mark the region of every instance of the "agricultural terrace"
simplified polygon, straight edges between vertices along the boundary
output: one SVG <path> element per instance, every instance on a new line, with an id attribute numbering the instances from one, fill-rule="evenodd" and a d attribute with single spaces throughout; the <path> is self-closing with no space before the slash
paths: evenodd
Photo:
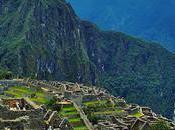
<path id="1" fill-rule="evenodd" d="M 14 87 L 10 87 L 8 90 L 4 91 L 4 95 L 8 97 L 15 98 L 26 98 L 26 97 L 38 104 L 48 104 L 49 102 L 53 97 L 53 96 L 45 92 L 41 89 L 38 87 L 39 88 L 34 87 L 20 86 L 12 86 Z"/>
<path id="2" fill-rule="evenodd" d="M 62 116 L 61 117 L 68 119 L 68 120 L 73 127 L 74 130 L 88 130 L 88 129 L 81 118 L 80 115 L 76 109 L 73 105 L 74 104 L 70 104 L 68 105 L 63 105 L 61 111 L 58 113 Z"/>

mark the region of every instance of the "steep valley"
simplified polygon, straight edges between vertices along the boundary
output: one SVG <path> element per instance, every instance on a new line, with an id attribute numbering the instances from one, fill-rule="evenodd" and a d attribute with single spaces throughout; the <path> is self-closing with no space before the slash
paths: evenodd
<path id="1" fill-rule="evenodd" d="M 5 75 L 10 71 L 14 77 L 29 77 L 39 79 L 49 80 L 68 81 L 82 83 L 89 85 L 93 85 L 102 86 L 116 96 L 120 96 L 126 98 L 127 101 L 143 105 L 150 106 L 156 113 L 160 113 L 169 118 L 173 118 L 175 91 L 175 56 L 171 53 L 159 45 L 129 36 L 120 32 L 102 31 L 95 25 L 87 21 L 82 21 L 75 13 L 70 4 L 63 0 L 0 0 L 0 61 L 1 75 Z"/>

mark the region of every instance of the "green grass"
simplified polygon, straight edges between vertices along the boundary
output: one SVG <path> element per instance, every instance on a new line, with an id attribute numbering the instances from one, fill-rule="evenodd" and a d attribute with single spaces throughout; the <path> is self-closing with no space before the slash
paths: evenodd
<path id="1" fill-rule="evenodd" d="M 82 103 L 86 106 L 93 106 L 97 104 L 106 104 L 107 102 L 107 100 L 102 100 L 100 101 L 93 101 Z"/>
<path id="2" fill-rule="evenodd" d="M 10 88 L 6 91 L 9 92 L 7 91 L 11 91 L 21 94 L 31 94 L 32 92 L 32 90 L 26 87 L 19 86 L 15 86 Z"/>
<path id="3" fill-rule="evenodd" d="M 75 107 L 66 107 L 64 108 L 63 109 L 64 112 L 76 111 Z"/>
<path id="4" fill-rule="evenodd" d="M 63 118 L 67 118 L 70 123 L 73 127 L 74 130 L 89 130 L 87 128 L 82 121 L 80 115 L 74 106 L 64 106 L 60 112 L 60 114 Z"/>
<path id="5" fill-rule="evenodd" d="M 136 112 L 136 113 L 129 115 L 129 117 L 132 116 L 138 118 L 143 117 L 141 116 L 145 115 L 140 112 Z"/>
<path id="6" fill-rule="evenodd" d="M 69 119 L 70 116 L 77 115 L 79 114 L 75 108 L 74 106 L 66 106 L 64 107 L 63 107 L 60 113 L 63 117 L 67 117 Z"/>
<path id="7" fill-rule="evenodd" d="M 0 88 L 4 88 L 4 86 L 2 85 L 0 85 Z"/>
<path id="8" fill-rule="evenodd" d="M 102 111 L 92 113 L 95 115 L 108 115 L 115 114 L 119 114 L 125 111 L 121 110 L 118 110 L 118 109 L 114 111 L 110 110 Z"/>
<path id="9" fill-rule="evenodd" d="M 87 130 L 89 129 L 85 126 L 77 126 L 72 129 L 74 130 Z"/>
<path id="10" fill-rule="evenodd" d="M 78 115 L 78 112 L 76 111 L 73 111 L 69 112 L 63 112 L 61 113 L 64 117 L 65 116 Z"/>
<path id="11" fill-rule="evenodd" d="M 94 112 L 94 115 L 109 115 L 115 113 L 115 111 L 101 111 L 97 112 Z"/>
<path id="12" fill-rule="evenodd" d="M 39 104 L 47 104 L 52 97 L 53 96 L 48 95 L 42 91 L 37 90 L 34 88 L 30 88 L 22 86 L 15 86 L 8 89 L 8 90 L 4 92 L 6 94 L 15 98 L 21 98 L 30 97 L 28 98 L 35 102 Z M 34 93 L 35 97 L 31 97 L 31 95 L 33 95 Z"/>
<path id="13" fill-rule="evenodd" d="M 72 118 L 68 119 L 70 123 L 72 123 L 81 122 L 81 118 Z"/>
<path id="14" fill-rule="evenodd" d="M 94 122 L 94 120 L 92 120 L 92 118 L 96 120 L 98 122 L 99 120 L 103 120 L 107 117 L 105 116 L 113 115 L 121 117 L 127 116 L 127 112 L 115 104 L 115 101 L 114 103 L 110 100 L 102 100 L 100 101 L 93 101 L 85 102 L 83 107 L 84 107 L 83 109 L 87 115 L 88 119 L 92 122 Z"/>
<path id="15" fill-rule="evenodd" d="M 13 91 L 7 90 L 9 91 L 5 91 L 5 94 L 7 94 L 13 97 L 20 98 L 21 96 L 22 95 Z"/>
<path id="16" fill-rule="evenodd" d="M 35 98 L 30 98 L 32 101 L 40 104 L 47 104 L 49 101 L 49 99 L 42 97 L 39 97 Z"/>

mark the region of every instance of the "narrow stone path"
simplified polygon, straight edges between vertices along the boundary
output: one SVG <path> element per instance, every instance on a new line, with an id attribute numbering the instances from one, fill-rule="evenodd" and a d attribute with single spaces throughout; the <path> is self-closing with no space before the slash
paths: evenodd
<path id="1" fill-rule="evenodd" d="M 76 109 L 80 114 L 80 116 L 83 120 L 85 124 L 89 130 L 94 130 L 93 126 L 89 120 L 88 119 L 86 115 L 82 109 L 74 102 L 73 101 L 74 106 Z"/>

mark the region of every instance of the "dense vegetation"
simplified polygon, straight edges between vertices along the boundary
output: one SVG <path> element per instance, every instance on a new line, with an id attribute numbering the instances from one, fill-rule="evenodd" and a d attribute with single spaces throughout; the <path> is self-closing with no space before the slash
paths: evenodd
<path id="1" fill-rule="evenodd" d="M 134 0 L 99 0 L 66 0 L 70 2 L 72 2 L 71 3 L 78 14 L 82 19 L 84 19 L 92 21 L 99 25 L 102 28 L 108 30 L 114 30 L 118 31 L 119 30 L 123 32 L 149 40 L 157 41 L 163 45 L 165 47 L 174 52 L 175 50 L 175 35 L 174 31 L 175 27 L 174 23 L 175 21 L 175 14 L 173 11 L 175 7 L 175 3 L 174 0 Z"/>
<path id="2" fill-rule="evenodd" d="M 0 71 L 0 79 L 10 79 L 14 76 L 13 75 L 11 71 L 8 71 L 3 69 L 1 70 Z"/>
<path id="3" fill-rule="evenodd" d="M 167 122 L 162 121 L 158 121 L 158 122 L 150 126 L 152 127 L 148 130 L 170 130 L 170 128 L 169 124 L 165 123 Z"/>
<path id="4" fill-rule="evenodd" d="M 115 95 L 125 97 L 128 101 L 144 105 L 151 106 L 153 110 L 166 116 L 171 118 L 173 115 L 175 92 L 174 88 L 175 80 L 175 57 L 174 55 L 158 45 L 128 36 L 122 33 L 101 31 L 94 25 L 86 21 L 81 21 L 76 15 L 70 5 L 63 0 L 53 0 L 49 1 L 43 0 L 37 0 L 33 1 L 29 0 L 18 0 L 14 1 L 8 0 L 3 0 L 2 12 L 0 16 L 0 64 L 4 70 L 10 70 L 15 76 L 29 77 L 41 79 L 63 80 L 103 86 Z"/>
<path id="5" fill-rule="evenodd" d="M 99 71 L 100 77 L 100 82 L 113 94 L 118 96 L 122 96 L 130 102 L 134 102 L 140 104 L 150 106 L 159 113 L 166 113 L 169 118 L 173 114 L 174 104 L 174 76 L 174 55 L 164 49 L 156 44 L 150 43 L 137 39 L 131 37 L 121 33 L 109 32 L 100 32 L 91 25 L 86 23 L 84 30 L 88 30 L 87 37 L 87 42 L 88 54 L 90 58 L 97 67 Z"/>

